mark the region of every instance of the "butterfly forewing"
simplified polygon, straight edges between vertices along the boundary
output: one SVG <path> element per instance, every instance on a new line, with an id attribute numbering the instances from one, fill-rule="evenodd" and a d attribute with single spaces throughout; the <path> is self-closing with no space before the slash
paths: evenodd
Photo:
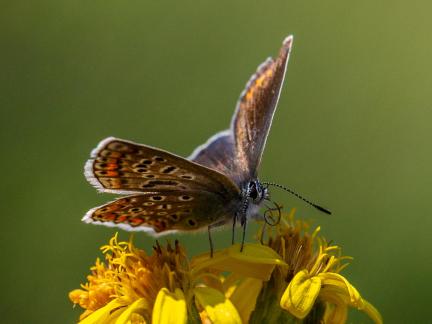
<path id="1" fill-rule="evenodd" d="M 256 73 L 252 76 L 240 97 L 232 123 L 232 128 L 234 135 L 238 163 L 242 165 L 242 169 L 248 172 L 243 175 L 245 179 L 256 178 L 258 168 L 272 121 L 279 97 L 284 78 L 292 42 L 292 36 L 285 38 L 282 47 L 276 60 L 270 58 L 259 67 Z"/>
<path id="2" fill-rule="evenodd" d="M 145 231 L 155 234 L 164 234 L 174 231 L 191 231 L 200 229 L 208 225 L 230 213 L 229 207 L 230 202 L 217 195 L 203 191 L 164 191 L 166 192 L 144 193 L 137 195 L 133 195 L 121 198 L 109 203 L 93 209 L 88 212 L 83 219 L 84 222 L 120 227 L 128 230 Z"/>
<path id="3" fill-rule="evenodd" d="M 244 182 L 257 177 L 257 171 L 276 107 L 283 82 L 292 42 L 292 36 L 286 38 L 276 60 L 270 58 L 258 67 L 257 71 L 250 79 L 240 97 L 233 118 L 230 129 L 221 132 L 210 138 L 207 142 L 196 149 L 189 158 L 203 165 L 217 170 L 227 175 L 238 185 Z"/>
<path id="4" fill-rule="evenodd" d="M 99 189 L 103 191 L 118 193 L 143 192 L 152 192 L 164 190 L 193 191 L 193 190 L 210 192 L 221 195 L 231 195 L 240 191 L 238 187 L 228 178 L 222 174 L 165 151 L 123 140 L 114 138 L 108 138 L 101 142 L 92 153 L 92 158 L 87 162 L 85 174 L 88 180 Z"/>

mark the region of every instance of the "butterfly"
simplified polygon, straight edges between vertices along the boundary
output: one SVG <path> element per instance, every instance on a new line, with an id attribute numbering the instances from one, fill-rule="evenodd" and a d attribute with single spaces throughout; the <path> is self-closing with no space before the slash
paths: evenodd
<path id="1" fill-rule="evenodd" d="M 265 200 L 269 199 L 268 186 L 259 181 L 257 173 L 284 79 L 293 40 L 291 35 L 284 40 L 277 59 L 269 58 L 259 66 L 256 72 L 250 79 L 240 97 L 229 129 L 219 132 L 198 148 L 187 159 L 160 149 L 112 137 L 102 140 L 92 152 L 85 166 L 85 175 L 88 181 L 100 191 L 128 195 L 90 210 L 83 218 L 83 222 L 121 228 L 130 231 L 145 231 L 155 236 L 176 232 L 186 232 L 208 229 L 211 251 L 214 252 L 210 233 L 211 229 L 232 223 L 233 231 L 238 221 L 243 229 L 242 249 L 248 219 L 259 217 L 259 210 Z"/>

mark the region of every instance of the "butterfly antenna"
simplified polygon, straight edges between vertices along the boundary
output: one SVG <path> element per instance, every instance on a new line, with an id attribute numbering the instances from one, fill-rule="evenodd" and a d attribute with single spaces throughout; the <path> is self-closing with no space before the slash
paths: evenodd
<path id="1" fill-rule="evenodd" d="M 273 207 L 271 207 L 266 204 L 265 205 L 266 209 L 263 215 L 264 220 L 264 224 L 262 225 L 260 237 L 260 241 L 263 246 L 264 242 L 264 236 L 266 225 L 271 226 L 277 226 L 280 222 L 282 214 L 281 211 L 283 206 L 278 204 L 270 199 L 266 198 L 265 200 L 273 204 Z M 273 216 L 273 212 L 277 212 L 278 216 L 277 220 L 275 221 Z"/>
<path id="2" fill-rule="evenodd" d="M 265 199 L 274 205 L 271 207 L 266 204 L 265 205 L 266 209 L 263 216 L 264 218 L 265 223 L 270 226 L 275 226 L 279 224 L 281 219 L 282 211 L 283 206 L 278 204 L 270 199 Z M 274 219 L 274 216 L 273 212 L 277 212 L 277 220 Z"/>
<path id="3" fill-rule="evenodd" d="M 264 185 L 277 187 L 286 191 L 293 195 L 302 200 L 308 204 L 312 206 L 318 210 L 324 213 L 331 215 L 331 212 L 323 207 L 320 206 L 314 203 L 307 199 L 290 189 L 282 185 L 275 183 L 265 182 L 261 183 Z"/>

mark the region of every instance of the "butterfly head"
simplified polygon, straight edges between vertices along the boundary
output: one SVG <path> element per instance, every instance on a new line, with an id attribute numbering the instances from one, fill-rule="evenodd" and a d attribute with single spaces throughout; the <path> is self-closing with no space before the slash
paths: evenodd
<path id="1" fill-rule="evenodd" d="M 258 180 L 251 180 L 248 184 L 247 193 L 248 191 L 248 197 L 252 199 L 253 203 L 258 205 L 264 200 L 269 198 L 269 193 L 267 187 L 263 186 Z"/>

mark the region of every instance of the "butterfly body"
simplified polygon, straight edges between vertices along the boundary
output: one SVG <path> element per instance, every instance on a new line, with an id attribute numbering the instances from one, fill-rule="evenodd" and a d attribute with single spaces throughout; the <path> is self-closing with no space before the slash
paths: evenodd
<path id="1" fill-rule="evenodd" d="M 157 148 L 111 137 L 104 140 L 93 150 L 85 168 L 85 175 L 88 181 L 100 191 L 126 195 L 109 203 L 92 209 L 83 217 L 84 222 L 118 227 L 128 230 L 141 230 L 156 235 L 178 232 L 187 232 L 238 223 L 243 226 L 243 235 L 246 227 L 247 219 L 258 217 L 260 207 L 269 197 L 269 192 L 258 179 L 257 173 L 263 151 L 283 82 L 292 42 L 292 37 L 287 37 L 284 41 L 277 60 L 267 59 L 252 77 L 241 95 L 229 129 L 218 133 L 196 149 L 189 158 L 184 158 Z"/>

